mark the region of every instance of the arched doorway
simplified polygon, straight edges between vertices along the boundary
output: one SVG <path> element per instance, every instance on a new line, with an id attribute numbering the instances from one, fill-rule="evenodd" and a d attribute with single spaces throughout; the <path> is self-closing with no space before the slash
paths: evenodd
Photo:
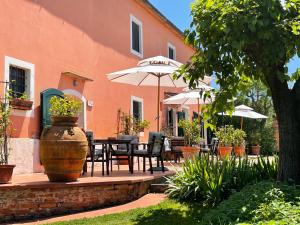
<path id="1" fill-rule="evenodd" d="M 84 129 L 85 130 L 87 130 L 87 124 L 86 107 L 86 98 L 79 92 L 75 90 L 71 89 L 66 89 L 62 91 L 64 92 L 62 93 L 73 96 L 82 102 L 82 110 L 80 114 L 79 115 L 78 122 L 78 126 Z"/>

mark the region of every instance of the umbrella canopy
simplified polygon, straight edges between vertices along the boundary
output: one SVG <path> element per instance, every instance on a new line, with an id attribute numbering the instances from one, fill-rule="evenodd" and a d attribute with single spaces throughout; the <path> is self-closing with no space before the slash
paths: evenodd
<path id="1" fill-rule="evenodd" d="M 200 105 L 207 104 L 212 102 L 214 98 L 204 100 L 204 94 L 205 93 L 201 94 L 203 91 L 207 91 L 212 90 L 212 87 L 209 86 L 204 84 L 201 84 L 201 88 L 192 90 L 186 89 L 187 88 L 184 89 L 185 91 L 181 93 L 164 100 L 163 103 L 166 104 L 173 104 L 188 105 L 192 105 L 196 104 L 198 105 L 197 110 L 198 108 L 198 121 L 200 124 Z"/>
<path id="2" fill-rule="evenodd" d="M 242 105 L 235 107 L 235 111 L 230 115 L 235 116 L 243 118 L 260 119 L 264 119 L 269 118 L 266 116 L 261 114 L 254 111 L 253 110 L 252 108 L 245 105 Z M 231 114 L 225 113 L 217 113 L 220 115 L 229 115 Z M 243 125 L 243 119 L 241 119 L 241 129 Z"/>
<path id="3" fill-rule="evenodd" d="M 160 100 L 160 86 L 167 87 L 186 87 L 187 85 L 181 76 L 178 80 L 173 80 L 173 75 L 178 69 L 182 65 L 181 63 L 163 56 L 154 57 L 139 61 L 136 67 L 116 72 L 107 75 L 108 79 L 114 82 L 129 84 L 139 86 L 158 86 L 158 91 L 157 98 L 158 96 L 157 105 L 157 129 L 159 132 L 159 122 L 160 104 L 159 106 Z"/>
<path id="4" fill-rule="evenodd" d="M 213 97 L 212 99 L 206 99 L 204 102 L 204 95 L 203 93 L 201 97 L 200 95 L 202 94 L 200 93 L 204 88 L 205 91 L 212 90 L 212 89 L 213 88 L 207 85 L 202 85 L 203 89 L 194 89 L 195 90 L 184 89 L 185 91 L 169 98 L 166 99 L 162 102 L 165 104 L 175 104 L 186 105 L 201 104 L 205 104 L 210 103 L 213 101 Z"/>

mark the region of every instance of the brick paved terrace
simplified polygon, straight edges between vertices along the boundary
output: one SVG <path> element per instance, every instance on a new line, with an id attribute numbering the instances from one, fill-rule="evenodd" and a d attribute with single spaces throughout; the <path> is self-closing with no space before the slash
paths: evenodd
<path id="1" fill-rule="evenodd" d="M 155 172 L 151 176 L 150 172 L 144 172 L 135 170 L 133 175 L 128 172 L 128 166 L 121 166 L 119 171 L 115 165 L 113 171 L 109 176 L 102 176 L 101 171 L 97 168 L 93 178 L 89 173 L 81 177 L 77 182 L 59 183 L 53 183 L 49 182 L 46 175 L 40 173 L 38 174 L 14 175 L 11 184 L 0 185 L 0 222 L 11 221 L 16 221 L 26 219 L 34 219 L 83 211 L 102 208 L 104 207 L 126 203 L 139 198 L 148 193 L 151 183 L 154 183 L 165 176 L 169 176 L 175 173 L 170 165 L 170 171 L 163 172 Z"/>

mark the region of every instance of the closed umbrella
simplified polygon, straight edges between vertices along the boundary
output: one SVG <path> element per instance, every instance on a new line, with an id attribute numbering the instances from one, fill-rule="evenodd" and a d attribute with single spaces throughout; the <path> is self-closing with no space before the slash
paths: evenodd
<path id="1" fill-rule="evenodd" d="M 163 56 L 154 57 L 139 61 L 136 67 L 116 72 L 107 75 L 108 79 L 114 82 L 129 84 L 139 86 L 157 86 L 157 131 L 159 131 L 160 95 L 160 87 L 186 87 L 187 85 L 184 81 L 182 77 L 176 80 L 172 78 L 174 74 L 182 64 L 181 63 Z M 210 77 L 205 77 L 208 79 Z"/>

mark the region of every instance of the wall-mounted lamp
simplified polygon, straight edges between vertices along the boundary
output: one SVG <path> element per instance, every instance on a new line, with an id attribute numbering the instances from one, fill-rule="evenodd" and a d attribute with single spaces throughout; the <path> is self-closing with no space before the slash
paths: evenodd
<path id="1" fill-rule="evenodd" d="M 73 86 L 77 86 L 78 83 L 76 79 L 73 79 Z"/>

